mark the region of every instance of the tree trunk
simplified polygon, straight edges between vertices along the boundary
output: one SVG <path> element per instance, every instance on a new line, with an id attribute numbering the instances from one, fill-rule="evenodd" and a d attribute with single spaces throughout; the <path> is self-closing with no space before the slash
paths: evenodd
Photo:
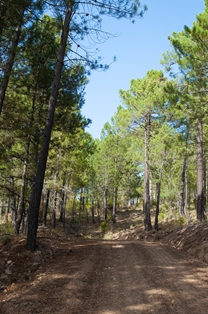
<path id="1" fill-rule="evenodd" d="M 45 173 L 50 142 L 56 104 L 58 95 L 58 91 L 60 82 L 67 42 L 69 31 L 69 24 L 71 19 L 72 9 L 72 2 L 68 1 L 67 5 L 67 9 L 63 26 L 61 40 L 58 53 L 54 76 L 51 93 L 49 101 L 48 110 L 48 114 L 45 126 L 41 150 L 37 168 L 36 176 L 33 184 L 31 193 L 30 204 L 28 211 L 28 226 L 27 243 L 27 247 L 30 251 L 34 251 L 36 248 L 36 241 L 38 225 L 38 219 L 39 209 Z"/>
<path id="2" fill-rule="evenodd" d="M 76 196 L 76 192 L 75 190 L 74 194 L 72 208 L 72 218 L 71 219 L 72 223 L 74 223 L 75 209 Z"/>
<path id="3" fill-rule="evenodd" d="M 64 207 L 65 195 L 64 191 L 61 192 L 62 196 L 61 194 L 60 207 L 60 211 L 59 222 L 62 222 L 63 224 L 64 211 Z"/>
<path id="4" fill-rule="evenodd" d="M 64 213 L 65 197 L 65 189 L 64 191 L 66 181 L 65 174 L 64 175 L 62 187 L 61 193 L 60 208 L 60 213 L 59 222 L 63 222 L 64 217 Z"/>
<path id="5" fill-rule="evenodd" d="M 113 212 L 112 219 L 113 223 L 116 223 L 116 213 L 117 199 L 118 189 L 116 185 L 114 188 L 113 203 Z"/>
<path id="6" fill-rule="evenodd" d="M 81 215 L 84 209 L 84 205 L 83 207 L 84 203 L 84 195 L 83 197 L 84 190 L 82 186 L 80 193 L 80 197 L 79 212 L 79 221 L 81 221 Z"/>
<path id="7" fill-rule="evenodd" d="M 8 223 L 9 219 L 8 217 L 10 212 L 11 202 L 11 198 L 9 194 L 8 203 L 6 207 L 5 216 L 5 222 Z M 11 222 L 11 219 L 10 220 Z"/>
<path id="8" fill-rule="evenodd" d="M 202 118 L 198 118 L 198 123 L 197 146 L 197 218 L 201 223 L 204 219 L 205 204 L 204 185 L 204 164 L 203 145 L 203 135 Z"/>
<path id="9" fill-rule="evenodd" d="M 52 215 L 52 228 L 55 229 L 56 227 L 56 210 L 57 196 L 57 192 L 55 189 L 54 193 L 53 198 Z"/>
<path id="10" fill-rule="evenodd" d="M 94 198 L 92 197 L 91 209 L 92 219 L 92 223 L 94 224 L 95 223 L 94 212 Z"/>
<path id="11" fill-rule="evenodd" d="M 4 76 L 3 76 L 0 88 L 0 116 L 2 111 L 2 110 L 6 92 L 8 85 L 11 73 L 11 72 L 14 62 L 16 51 L 18 45 L 21 32 L 21 28 L 23 24 L 25 7 L 20 10 L 20 17 L 14 32 L 12 43 L 8 54 L 9 54 L 7 62 L 5 67 Z"/>
<path id="12" fill-rule="evenodd" d="M 150 198 L 149 179 L 149 150 L 150 130 L 150 117 L 148 114 L 147 121 L 147 122 L 145 126 L 145 156 L 144 175 L 144 219 L 144 224 L 145 230 L 149 231 L 150 230 L 152 229 L 150 213 Z"/>
<path id="13" fill-rule="evenodd" d="M 30 148 L 31 139 L 31 135 L 29 134 L 28 133 L 27 139 L 25 157 L 23 169 L 22 178 L 22 183 L 20 197 L 20 203 L 18 215 L 16 223 L 16 234 L 19 234 L 21 224 L 23 219 L 25 215 L 25 196 L 26 180 L 28 164 Z M 32 107 L 29 125 L 31 129 L 33 125 L 35 107 L 35 103 L 37 95 L 37 85 L 36 83 L 34 90 L 33 98 L 32 103 Z"/>
<path id="14" fill-rule="evenodd" d="M 157 196 L 156 201 L 156 208 L 155 219 L 155 223 L 154 227 L 158 232 L 158 218 L 159 214 L 160 200 L 161 184 L 163 171 L 163 167 L 165 162 L 166 154 L 166 149 L 164 152 L 162 163 L 160 169 L 159 178 L 157 179 L 159 179 L 157 183 L 156 184 L 156 192 Z"/>
<path id="15" fill-rule="evenodd" d="M 104 189 L 103 202 L 103 212 L 104 220 L 107 221 L 108 215 L 108 189 L 105 185 Z"/>
<path id="16" fill-rule="evenodd" d="M 28 135 L 27 139 L 26 154 L 24 162 L 22 177 L 22 181 L 20 197 L 20 204 L 18 213 L 18 217 L 16 223 L 16 234 L 19 234 L 20 228 L 20 226 L 25 215 L 25 197 L 26 179 L 27 171 L 29 154 L 30 144 L 30 135 Z"/>
<path id="17" fill-rule="evenodd" d="M 50 189 L 47 190 L 45 205 L 44 208 L 44 214 L 43 223 L 45 227 L 47 224 L 47 216 L 49 205 L 50 191 Z"/>
<path id="18" fill-rule="evenodd" d="M 96 202 L 97 216 L 97 220 L 100 225 L 101 220 L 100 217 L 100 202 L 98 201 Z"/>
<path id="19" fill-rule="evenodd" d="M 15 194 L 13 191 L 10 197 L 12 198 L 11 201 L 11 205 L 12 221 L 12 226 L 15 230 L 16 226 L 17 212 L 17 198 Z M 11 177 L 11 183 L 13 190 L 14 191 L 14 177 Z"/>
<path id="20" fill-rule="evenodd" d="M 159 211 L 160 199 L 161 183 L 162 182 L 157 182 L 156 185 L 156 192 L 157 196 L 156 201 L 156 209 L 155 218 L 155 222 L 154 229 L 158 231 L 158 221 Z"/>
<path id="21" fill-rule="evenodd" d="M 4 204 L 3 206 L 4 202 L 2 201 L 0 201 L 0 221 L 2 218 L 3 208 Z"/>
<path id="22" fill-rule="evenodd" d="M 68 197 L 66 193 L 65 194 L 63 208 L 63 230 L 65 230 L 66 226 L 66 205 Z"/>
<path id="23" fill-rule="evenodd" d="M 184 158 L 182 170 L 181 179 L 181 186 L 179 198 L 178 210 L 179 216 L 183 216 L 185 215 L 184 212 L 185 196 L 185 188 L 186 178 L 187 162 L 188 158 L 187 154 Z"/>
<path id="24" fill-rule="evenodd" d="M 184 214 L 187 220 L 188 218 L 189 220 L 188 208 L 189 193 L 188 184 L 187 172 L 186 170 L 185 177 L 185 191 L 186 191 L 185 195 L 184 210 Z"/>
<path id="25" fill-rule="evenodd" d="M 206 174 L 207 176 L 206 165 L 206 158 L 204 154 L 203 153 L 204 167 L 204 172 L 203 187 L 204 203 L 204 212 L 206 212 L 206 206 L 207 194 L 207 190 L 206 192 L 207 188 L 207 181 Z"/>

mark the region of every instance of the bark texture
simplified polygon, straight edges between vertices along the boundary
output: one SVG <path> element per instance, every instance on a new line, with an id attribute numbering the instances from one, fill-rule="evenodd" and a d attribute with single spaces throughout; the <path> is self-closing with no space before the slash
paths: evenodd
<path id="1" fill-rule="evenodd" d="M 202 118 L 198 118 L 198 125 L 197 144 L 197 218 L 201 223 L 204 219 L 205 203 L 204 184 L 204 164 L 203 145 L 203 135 Z"/>

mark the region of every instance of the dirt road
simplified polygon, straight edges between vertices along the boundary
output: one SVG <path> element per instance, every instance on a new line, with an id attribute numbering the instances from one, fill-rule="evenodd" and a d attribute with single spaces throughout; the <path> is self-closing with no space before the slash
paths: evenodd
<path id="1" fill-rule="evenodd" d="M 208 270 L 207 265 L 200 262 L 188 260 L 183 253 L 170 247 L 155 243 L 146 243 L 142 242 L 81 240 L 76 242 L 71 247 L 67 241 L 58 246 L 52 261 L 40 266 L 33 280 L 25 281 L 23 285 L 16 285 L 13 291 L 1 296 L 0 312 L 6 314 L 41 313 L 80 314 L 89 313 L 104 314 L 113 314 L 168 313 L 195 314 L 208 313 Z"/>

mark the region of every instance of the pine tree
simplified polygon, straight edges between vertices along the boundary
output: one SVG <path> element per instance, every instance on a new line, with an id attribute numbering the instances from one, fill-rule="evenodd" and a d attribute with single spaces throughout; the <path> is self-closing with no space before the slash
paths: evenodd
<path id="1" fill-rule="evenodd" d="M 150 176 L 149 159 L 150 139 L 152 130 L 152 126 L 153 120 L 160 118 L 160 109 L 163 105 L 165 101 L 163 87 L 165 80 L 161 71 L 155 71 L 151 70 L 153 71 L 148 71 L 146 77 L 143 79 L 132 80 L 130 86 L 130 91 L 120 91 L 120 95 L 124 105 L 130 113 L 129 125 L 132 130 L 136 134 L 143 131 L 144 145 L 144 197 L 143 195 L 144 203 L 144 222 L 145 230 L 151 230 L 152 228 L 151 220 L 150 215 L 150 189 L 149 184 Z"/>

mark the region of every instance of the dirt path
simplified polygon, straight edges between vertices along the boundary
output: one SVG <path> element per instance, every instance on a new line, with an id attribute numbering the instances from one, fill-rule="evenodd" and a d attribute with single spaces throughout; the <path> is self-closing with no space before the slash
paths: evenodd
<path id="1" fill-rule="evenodd" d="M 107 314 L 165 313 L 198 314 L 208 312 L 208 270 L 207 265 L 200 262 L 194 262 L 187 259 L 183 253 L 173 248 L 156 243 L 117 241 L 107 241 L 81 240 L 74 243 L 72 249 L 67 242 L 62 243 L 57 249 L 56 253 L 51 261 L 40 266 L 33 280 L 25 281 L 24 284 L 15 285 L 14 291 L 5 294 L 1 293 L 0 298 L 1 302 L 0 313 L 9 314 L 16 313 L 21 314 L 25 313 L 29 314 L 39 313 L 82 314 L 86 313 Z"/>

